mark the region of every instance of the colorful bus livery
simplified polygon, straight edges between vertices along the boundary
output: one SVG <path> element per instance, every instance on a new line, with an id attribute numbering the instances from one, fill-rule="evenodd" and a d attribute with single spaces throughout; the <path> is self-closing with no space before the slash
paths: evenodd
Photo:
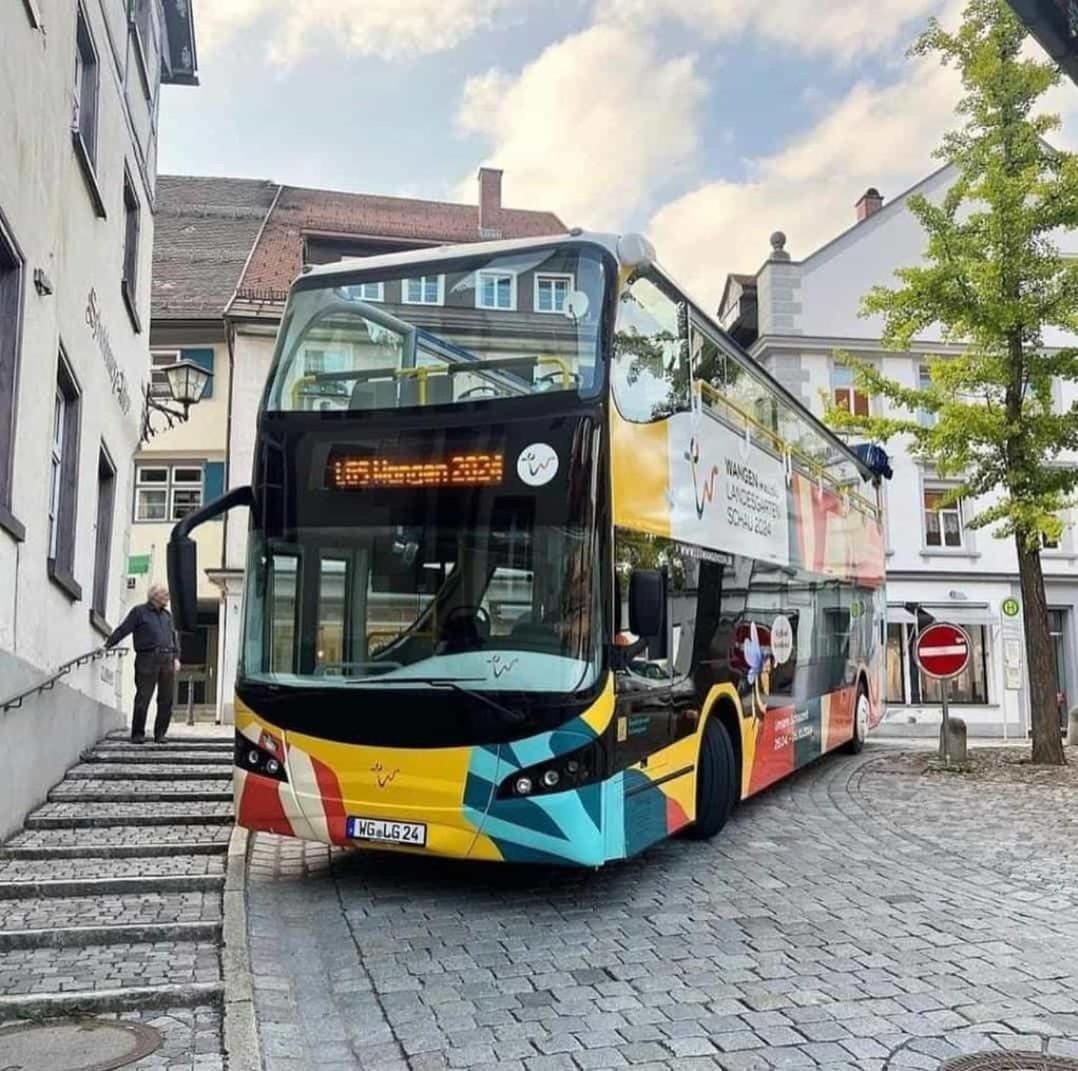
<path id="1" fill-rule="evenodd" d="M 177 524 L 169 552 L 174 604 L 181 624 L 193 609 L 195 564 L 190 529 L 236 504 L 251 506 L 243 646 L 236 688 L 236 807 L 240 825 L 329 843 L 475 859 L 595 865 L 632 855 L 681 828 L 705 837 L 718 833 L 737 802 L 836 747 L 859 748 L 881 711 L 884 554 L 873 473 L 748 357 L 669 280 L 641 238 L 576 234 L 557 238 L 445 248 L 315 268 L 294 283 L 261 409 L 252 482 Z"/>

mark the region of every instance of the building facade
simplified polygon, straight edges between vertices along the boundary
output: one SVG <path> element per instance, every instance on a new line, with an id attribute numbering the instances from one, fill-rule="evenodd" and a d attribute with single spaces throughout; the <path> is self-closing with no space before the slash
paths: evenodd
<path id="1" fill-rule="evenodd" d="M 98 646 L 128 607 L 124 564 L 129 528 L 127 508 L 142 414 L 142 389 L 149 372 L 150 275 L 156 199 L 157 128 L 161 85 L 196 83 L 192 8 L 183 0 L 22 0 L 0 6 L 0 146 L 0 382 L 0 700 L 40 680 L 61 664 Z M 94 662 L 72 672 L 58 691 L 37 697 L 0 721 L 3 745 L 28 759 L 18 776 L 60 775 L 84 737 L 119 718 L 116 663 Z M 23 717 L 35 721 L 34 743 L 17 739 Z"/>
<path id="2" fill-rule="evenodd" d="M 551 213 L 503 208 L 501 201 L 501 171 L 485 168 L 478 175 L 477 204 L 467 205 L 301 188 L 247 180 L 162 177 L 161 225 L 154 254 L 153 360 L 163 366 L 182 354 L 213 368 L 213 397 L 192 411 L 191 423 L 156 435 L 138 455 L 131 507 L 134 531 L 130 582 L 139 590 L 152 580 L 165 580 L 165 549 L 172 524 L 190 509 L 250 480 L 254 457 L 256 417 L 289 287 L 305 265 L 453 243 L 565 233 L 565 225 Z M 198 635 L 185 639 L 184 676 L 192 678 L 194 705 L 214 706 L 220 719 L 230 721 L 241 629 L 248 512 L 240 508 L 197 530 L 200 574 Z M 440 290 L 421 293 L 422 304 L 445 300 Z M 186 685 L 181 685 L 181 702 L 187 698 Z"/>
<path id="3" fill-rule="evenodd" d="M 1029 730 L 1029 708 L 1017 562 L 1012 541 L 994 538 L 989 529 L 971 530 L 967 521 L 991 499 L 946 505 L 942 495 L 951 485 L 910 455 L 906 441 L 888 443 L 895 477 L 883 489 L 887 537 L 888 591 L 887 731 L 935 732 L 941 714 L 939 686 L 921 675 L 910 652 L 916 621 L 904 605 L 917 602 L 939 619 L 962 624 L 971 634 L 973 652 L 970 668 L 952 683 L 952 702 L 972 733 L 1024 738 Z M 853 226 L 802 261 L 793 261 L 785 250 L 785 235 L 775 233 L 769 258 L 754 276 L 729 276 L 719 313 L 725 325 L 771 373 L 815 412 L 822 412 L 825 397 L 859 413 L 884 413 L 882 399 L 863 396 L 839 358 L 843 352 L 871 361 L 889 377 L 914 388 L 925 381 L 928 359 L 960 351 L 942 342 L 936 330 L 915 340 L 909 353 L 887 352 L 880 341 L 882 321 L 858 316 L 860 299 L 874 284 L 893 285 L 895 269 L 920 262 L 926 239 L 906 200 L 915 191 L 939 203 L 956 176 L 948 165 L 889 203 L 872 188 L 857 202 Z M 1064 532 L 1058 544 L 1042 550 L 1061 713 L 1078 700 L 1078 540 L 1070 517 L 1064 517 Z M 1057 405 L 1069 407 L 1078 396 L 1074 384 L 1058 384 Z M 1078 253 L 1078 233 L 1056 236 L 1064 252 Z M 1047 347 L 1073 345 L 1075 340 L 1057 331 L 1045 337 Z"/>

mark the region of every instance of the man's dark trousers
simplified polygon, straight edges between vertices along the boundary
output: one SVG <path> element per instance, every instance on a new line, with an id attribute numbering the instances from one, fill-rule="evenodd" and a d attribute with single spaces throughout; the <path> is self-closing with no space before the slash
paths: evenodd
<path id="1" fill-rule="evenodd" d="M 157 711 L 154 729 L 154 739 L 163 738 L 167 733 L 171 719 L 175 678 L 174 665 L 175 654 L 169 652 L 144 652 L 136 654 L 135 667 L 136 693 L 134 703 L 131 732 L 132 738 L 142 738 L 145 734 L 145 726 L 149 704 L 155 688 L 157 692 Z"/>

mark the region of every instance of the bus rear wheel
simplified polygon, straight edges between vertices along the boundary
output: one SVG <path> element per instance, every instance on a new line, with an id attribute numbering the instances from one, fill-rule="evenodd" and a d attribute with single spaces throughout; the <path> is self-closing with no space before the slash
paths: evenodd
<path id="1" fill-rule="evenodd" d="M 711 839 L 724 827 L 733 809 L 737 796 L 737 775 L 736 758 L 730 735 L 724 724 L 716 717 L 708 717 L 702 736 L 697 768 L 697 780 L 696 821 L 686 832 L 697 839 Z"/>
<path id="2" fill-rule="evenodd" d="M 854 714 L 853 736 L 844 749 L 847 754 L 858 754 L 863 750 L 867 737 L 870 707 L 867 690 L 863 682 L 858 685 Z"/>

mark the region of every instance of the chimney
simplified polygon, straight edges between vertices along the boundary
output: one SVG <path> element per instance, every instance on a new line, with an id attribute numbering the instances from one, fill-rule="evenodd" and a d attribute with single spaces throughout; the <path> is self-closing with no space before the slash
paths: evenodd
<path id="1" fill-rule="evenodd" d="M 502 238 L 501 221 L 501 200 L 502 170 L 485 167 L 480 167 L 478 174 L 479 197 L 478 208 L 479 237 L 485 239 L 498 239 Z"/>
<path id="2" fill-rule="evenodd" d="M 856 204 L 857 222 L 862 222 L 877 213 L 883 207 L 883 197 L 875 187 L 869 187 Z"/>

